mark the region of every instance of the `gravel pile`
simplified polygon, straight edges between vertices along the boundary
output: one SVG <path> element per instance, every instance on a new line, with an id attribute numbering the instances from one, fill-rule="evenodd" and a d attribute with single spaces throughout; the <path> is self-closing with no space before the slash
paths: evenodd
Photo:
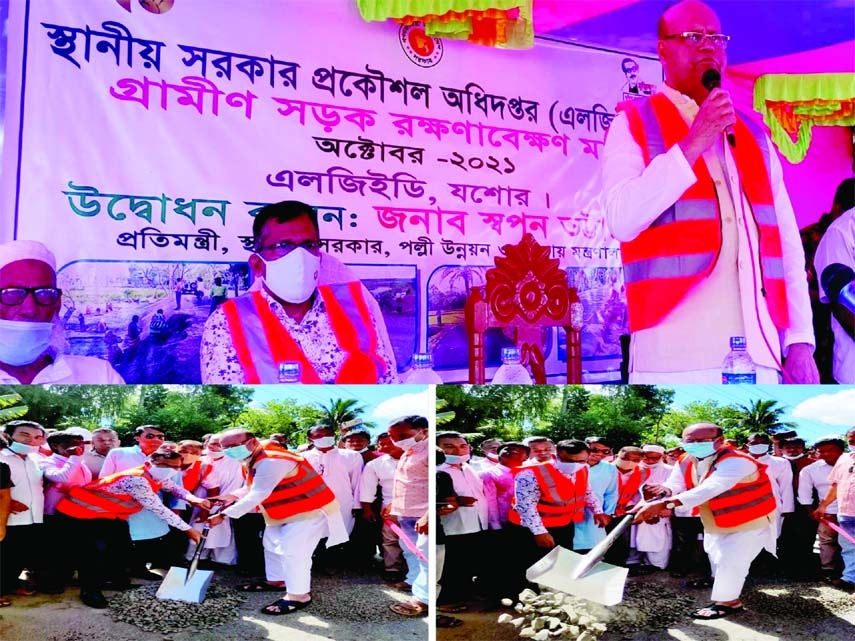
<path id="1" fill-rule="evenodd" d="M 665 630 L 673 624 L 686 621 L 697 608 L 695 595 L 676 592 L 669 586 L 649 581 L 633 582 L 626 583 L 623 601 L 618 605 L 607 608 L 596 604 L 591 606 L 595 615 L 605 622 L 610 633 L 615 636 L 631 636 L 640 631 L 656 632 Z"/>
<path id="2" fill-rule="evenodd" d="M 239 616 L 238 607 L 245 599 L 232 589 L 225 586 L 211 585 L 207 592 L 204 602 L 200 604 L 169 600 L 158 600 L 155 595 L 159 585 L 150 585 L 123 592 L 109 599 L 110 614 L 113 620 L 129 623 L 149 632 L 171 633 L 188 628 L 198 629 L 211 628 L 233 620 Z"/>

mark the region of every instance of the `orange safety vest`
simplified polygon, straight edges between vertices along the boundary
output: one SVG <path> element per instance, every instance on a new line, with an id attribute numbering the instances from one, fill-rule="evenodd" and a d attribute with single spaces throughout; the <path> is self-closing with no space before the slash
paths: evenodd
<path id="1" fill-rule="evenodd" d="M 291 460 L 297 464 L 297 473 L 282 479 L 267 498 L 262 501 L 261 508 L 271 519 L 280 520 L 299 514 L 322 508 L 335 500 L 335 495 L 322 478 L 304 458 L 277 445 L 271 443 L 265 445 L 250 457 L 248 467 L 247 485 L 251 487 L 257 463 L 267 458 Z"/>
<path id="2" fill-rule="evenodd" d="M 627 509 L 638 493 L 642 483 L 645 482 L 650 475 L 650 470 L 643 469 L 638 465 L 629 475 L 628 479 L 624 482 L 624 474 L 618 469 L 618 497 L 615 512 L 617 516 L 626 514 Z"/>
<path id="3" fill-rule="evenodd" d="M 188 469 L 182 472 L 182 485 L 188 492 L 193 493 L 213 471 L 213 467 L 211 465 L 204 463 L 199 459 L 192 464 Z"/>
<path id="4" fill-rule="evenodd" d="M 540 498 L 536 506 L 545 528 L 567 526 L 570 522 L 578 523 L 584 521 L 585 499 L 588 483 L 588 470 L 587 465 L 576 472 L 573 480 L 562 474 L 550 463 L 542 463 L 533 465 L 515 468 L 511 471 L 515 477 L 521 471 L 530 470 L 534 472 L 540 491 Z M 514 507 L 516 500 L 514 496 L 508 516 L 510 522 L 516 525 L 521 525 L 520 515 Z"/>
<path id="5" fill-rule="evenodd" d="M 276 316 L 259 291 L 226 301 L 222 304 L 238 359 L 244 371 L 246 384 L 279 383 L 278 363 L 294 361 L 301 363 L 301 382 L 305 384 L 319 384 L 323 382 L 299 345 Z M 359 281 L 317 287 L 322 299 L 340 350 L 347 355 L 334 382 L 341 384 L 376 384 L 386 369 L 386 363 L 377 355 L 378 337 Z"/>
<path id="6" fill-rule="evenodd" d="M 776 510 L 776 503 L 771 483 L 766 470 L 766 464 L 760 462 L 749 455 L 730 448 L 724 448 L 716 453 L 714 461 L 704 478 L 708 478 L 719 462 L 728 458 L 737 457 L 749 460 L 758 467 L 758 479 L 748 482 L 741 482 L 725 492 L 711 499 L 708 503 L 715 525 L 722 528 L 733 528 L 770 514 Z M 686 455 L 679 462 L 688 489 L 695 487 L 694 474 L 695 458 Z"/>
<path id="7" fill-rule="evenodd" d="M 718 259 L 722 243 L 721 218 L 716 190 L 704 159 L 699 157 L 693 168 L 697 181 L 671 206 L 633 240 L 620 244 L 626 287 L 630 332 L 655 326 L 684 299 L 688 292 L 710 275 Z M 772 320 L 780 330 L 789 326 L 780 233 L 777 222 L 770 176 L 771 154 L 767 140 L 761 129 L 749 119 L 738 117 L 733 130 L 740 144 L 732 150 L 743 189 L 751 207 L 758 232 L 762 290 Z M 621 103 L 617 109 L 627 114 L 631 134 L 642 150 L 646 167 L 654 157 L 667 151 L 687 135 L 689 128 L 675 105 L 662 93 L 649 98 Z"/>
<path id="8" fill-rule="evenodd" d="M 683 474 L 685 484 L 687 488 L 692 487 L 694 482 L 692 477 L 693 471 L 693 467 L 684 462 L 691 458 L 688 454 L 684 453 L 678 459 L 678 464 Z M 700 515 L 700 511 L 697 506 L 691 509 L 690 516 L 696 517 Z"/>
<path id="9" fill-rule="evenodd" d="M 81 519 L 118 519 L 127 520 L 129 516 L 142 510 L 142 506 L 130 495 L 119 493 L 111 490 L 110 486 L 123 478 L 131 476 L 139 476 L 146 479 L 154 493 L 160 492 L 162 484 L 145 475 L 143 465 L 118 472 L 99 479 L 84 486 L 72 487 L 56 506 L 56 510 L 68 516 Z"/>

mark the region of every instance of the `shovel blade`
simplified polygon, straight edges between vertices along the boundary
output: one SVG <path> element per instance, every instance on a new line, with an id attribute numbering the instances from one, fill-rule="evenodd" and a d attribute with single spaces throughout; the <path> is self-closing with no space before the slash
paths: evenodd
<path id="1" fill-rule="evenodd" d="M 163 600 L 176 600 L 194 603 L 203 603 L 213 576 L 213 571 L 197 570 L 187 582 L 188 569 L 177 567 L 171 567 L 156 593 L 157 598 Z"/>
<path id="2" fill-rule="evenodd" d="M 554 548 L 544 557 L 528 569 L 526 573 L 527 579 L 558 591 L 576 596 L 608 606 L 619 604 L 622 600 L 628 569 L 619 567 L 602 562 L 598 563 L 581 578 L 572 579 L 584 561 L 585 557 L 559 546 Z"/>

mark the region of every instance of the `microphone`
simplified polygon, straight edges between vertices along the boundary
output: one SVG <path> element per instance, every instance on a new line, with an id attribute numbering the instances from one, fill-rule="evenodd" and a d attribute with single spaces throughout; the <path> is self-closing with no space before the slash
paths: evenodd
<path id="1" fill-rule="evenodd" d="M 720 87 L 721 83 L 721 75 L 716 69 L 712 68 L 705 70 L 701 79 L 702 85 L 709 91 Z M 725 130 L 726 137 L 729 144 L 734 149 L 736 145 L 736 139 L 731 126 L 727 126 Z"/>
<path id="2" fill-rule="evenodd" d="M 855 271 L 851 268 L 845 265 L 838 263 L 834 263 L 827 266 L 822 272 L 820 279 L 821 285 L 831 303 L 836 303 L 846 308 L 855 315 Z"/>

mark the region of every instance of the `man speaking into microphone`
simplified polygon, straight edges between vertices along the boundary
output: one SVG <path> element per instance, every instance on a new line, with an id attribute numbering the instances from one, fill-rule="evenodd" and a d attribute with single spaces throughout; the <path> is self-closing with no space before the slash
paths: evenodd
<path id="1" fill-rule="evenodd" d="M 697 0 L 684 0 L 668 6 L 659 19 L 657 51 L 664 70 L 665 83 L 655 95 L 621 104 L 610 128 L 603 153 L 604 214 L 611 233 L 621 244 L 630 330 L 630 383 L 720 383 L 723 361 L 730 349 L 730 337 L 745 336 L 748 353 L 756 366 L 758 383 L 819 383 L 813 356 L 814 340 L 803 253 L 793 210 L 783 182 L 780 162 L 767 135 L 755 122 L 736 114 L 729 92 L 719 86 L 727 64 L 726 51 L 729 40 L 712 8 Z"/>

